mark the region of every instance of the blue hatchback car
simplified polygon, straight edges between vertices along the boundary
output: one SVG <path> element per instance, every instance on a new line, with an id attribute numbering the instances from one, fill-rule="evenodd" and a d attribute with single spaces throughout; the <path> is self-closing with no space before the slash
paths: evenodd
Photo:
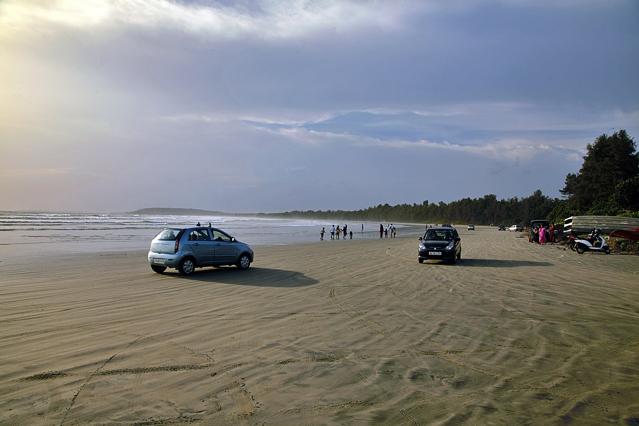
<path id="1" fill-rule="evenodd" d="M 162 273 L 168 268 L 175 268 L 183 275 L 188 275 L 194 272 L 195 268 L 210 266 L 235 265 L 240 269 L 247 270 L 254 259 L 254 252 L 248 245 L 237 240 L 233 237 L 218 229 L 210 227 L 195 227 L 191 228 L 168 228 L 159 233 L 152 241 L 148 256 L 148 261 L 152 270 L 158 273 Z"/>

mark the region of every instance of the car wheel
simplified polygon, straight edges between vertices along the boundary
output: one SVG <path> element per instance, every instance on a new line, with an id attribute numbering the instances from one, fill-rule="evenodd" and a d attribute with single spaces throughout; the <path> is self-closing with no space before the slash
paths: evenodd
<path id="1" fill-rule="evenodd" d="M 576 247 L 576 250 L 578 254 L 583 254 L 585 251 L 584 247 L 582 245 L 578 244 Z"/>
<path id="2" fill-rule="evenodd" d="M 151 264 L 151 269 L 155 272 L 160 274 L 164 272 L 167 268 L 166 266 L 152 265 Z"/>
<path id="3" fill-rule="evenodd" d="M 457 255 L 457 260 L 461 260 L 461 250 Z"/>
<path id="4" fill-rule="evenodd" d="M 189 275 L 193 273 L 195 269 L 195 262 L 193 258 L 189 257 L 183 259 L 180 264 L 178 268 L 179 273 L 182 275 Z"/>
<path id="5" fill-rule="evenodd" d="M 418 258 L 418 261 L 421 265 L 424 261 L 424 259 L 420 258 Z"/>
<path id="6" fill-rule="evenodd" d="M 238 260 L 237 265 L 238 269 L 244 270 L 248 269 L 250 266 L 251 261 L 249 256 L 246 254 L 242 254 Z"/>
<path id="7" fill-rule="evenodd" d="M 454 265 L 455 263 L 456 265 L 457 261 L 455 257 L 454 257 L 450 260 L 450 264 Z"/>

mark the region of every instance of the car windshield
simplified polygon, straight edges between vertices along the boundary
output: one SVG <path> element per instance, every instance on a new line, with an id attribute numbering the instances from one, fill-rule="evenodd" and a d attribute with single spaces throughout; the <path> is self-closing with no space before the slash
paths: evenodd
<path id="1" fill-rule="evenodd" d="M 180 229 L 165 229 L 155 238 L 162 241 L 175 241 L 180 233 Z"/>
<path id="2" fill-rule="evenodd" d="M 434 241 L 449 241 L 454 239 L 452 230 L 444 229 L 430 229 L 425 232 L 424 238 L 425 240 Z"/>

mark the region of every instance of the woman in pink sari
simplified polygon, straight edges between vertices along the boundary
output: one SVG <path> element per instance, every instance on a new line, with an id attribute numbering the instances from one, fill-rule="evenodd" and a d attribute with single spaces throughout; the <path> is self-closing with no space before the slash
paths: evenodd
<path id="1" fill-rule="evenodd" d="M 541 226 L 539 229 L 539 243 L 543 245 L 546 241 L 547 229 L 546 231 L 545 227 Z"/>

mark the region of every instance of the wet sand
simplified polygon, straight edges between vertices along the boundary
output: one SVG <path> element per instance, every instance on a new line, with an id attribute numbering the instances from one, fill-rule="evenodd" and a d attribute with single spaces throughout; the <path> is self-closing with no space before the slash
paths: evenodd
<path id="1" fill-rule="evenodd" d="M 417 264 L 417 237 L 366 241 L 326 241 L 303 245 L 257 248 L 253 268 L 244 272 L 231 268 L 200 270 L 188 279 L 173 273 L 158 275 L 148 269 L 145 251 L 38 258 L 34 263 L 4 259 L 0 264 L 0 424 L 362 424 L 639 424 L 639 257 L 575 253 L 555 247 L 533 245 L 513 233 L 480 227 L 475 232 L 462 230 L 463 260 L 459 265 Z"/>

